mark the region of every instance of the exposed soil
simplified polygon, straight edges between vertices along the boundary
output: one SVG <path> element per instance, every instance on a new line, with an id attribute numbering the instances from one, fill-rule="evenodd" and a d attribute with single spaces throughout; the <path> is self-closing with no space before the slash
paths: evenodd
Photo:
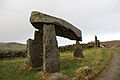
<path id="1" fill-rule="evenodd" d="M 113 55 L 110 65 L 109 64 L 107 68 L 106 66 L 106 69 L 94 80 L 120 80 L 120 53 L 118 53 L 115 51 L 113 51 Z"/>

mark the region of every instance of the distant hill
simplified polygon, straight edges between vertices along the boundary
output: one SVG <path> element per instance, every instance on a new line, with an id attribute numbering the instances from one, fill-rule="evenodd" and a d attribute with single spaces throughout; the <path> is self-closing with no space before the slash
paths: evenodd
<path id="1" fill-rule="evenodd" d="M 120 40 L 112 40 L 114 41 L 109 41 L 101 42 L 101 44 L 106 46 L 107 47 L 120 47 Z"/>
<path id="2" fill-rule="evenodd" d="M 0 42 L 0 50 L 25 50 L 26 49 L 26 45 L 24 44 L 14 42 L 6 43 Z"/>
<path id="3" fill-rule="evenodd" d="M 26 48 L 26 44 L 23 44 L 14 42 L 6 43 L 0 42 L 0 50 L 25 50 Z M 104 45 L 106 47 L 120 47 L 120 40 L 116 40 L 112 41 L 109 41 L 101 42 L 101 45 Z"/>

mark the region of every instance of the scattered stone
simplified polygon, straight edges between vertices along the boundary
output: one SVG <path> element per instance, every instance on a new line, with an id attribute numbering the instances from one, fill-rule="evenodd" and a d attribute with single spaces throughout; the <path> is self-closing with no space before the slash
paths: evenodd
<path id="1" fill-rule="evenodd" d="M 65 80 L 63 75 L 59 73 L 53 73 L 50 77 L 49 76 L 47 80 Z"/>
<path id="2" fill-rule="evenodd" d="M 87 76 L 91 74 L 92 72 L 92 68 L 89 68 L 88 66 L 84 66 L 86 67 L 83 67 L 83 71 L 82 71 L 85 77 L 86 76 Z"/>
<path id="3" fill-rule="evenodd" d="M 90 78 L 89 77 L 93 71 L 93 69 L 87 66 L 83 66 L 85 67 L 80 67 L 80 68 L 76 70 L 76 75 L 78 79 L 83 80 L 89 80 L 86 78 Z"/>
<path id="4" fill-rule="evenodd" d="M 70 80 L 80 80 L 78 77 L 74 77 Z"/>

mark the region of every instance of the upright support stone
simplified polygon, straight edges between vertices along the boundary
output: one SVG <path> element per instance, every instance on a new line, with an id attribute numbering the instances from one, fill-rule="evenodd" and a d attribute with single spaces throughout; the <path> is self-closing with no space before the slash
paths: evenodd
<path id="1" fill-rule="evenodd" d="M 74 54 L 74 57 L 78 58 L 83 57 L 82 48 L 79 42 L 80 41 L 76 41 Z"/>
<path id="2" fill-rule="evenodd" d="M 33 40 L 32 39 L 28 39 L 27 42 L 27 65 L 32 66 L 31 57 L 30 55 L 31 51 L 31 46 L 33 42 Z"/>
<path id="3" fill-rule="evenodd" d="M 55 72 L 59 72 L 60 70 L 60 56 L 58 47 L 56 38 L 56 34 L 54 25 L 50 24 L 52 25 L 49 24 L 49 25 L 44 24 L 43 27 L 43 56 L 44 54 L 43 59 L 43 66 L 44 72 L 49 72 L 51 73 Z"/>
<path id="4" fill-rule="evenodd" d="M 30 62 L 33 68 L 38 67 L 44 66 L 43 65 L 43 30 L 39 30 L 41 31 L 35 31 L 35 39 L 31 41 L 29 39 L 28 44 L 28 51 L 29 49 L 28 53 L 29 55 L 28 56 L 28 60 L 31 60 L 27 62 L 29 62 L 29 64 Z"/>

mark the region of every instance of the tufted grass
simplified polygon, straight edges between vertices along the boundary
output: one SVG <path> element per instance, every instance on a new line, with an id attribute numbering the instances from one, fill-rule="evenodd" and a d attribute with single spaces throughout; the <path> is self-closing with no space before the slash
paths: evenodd
<path id="1" fill-rule="evenodd" d="M 109 61 L 111 57 L 111 50 L 106 48 L 95 48 L 93 49 L 87 49 L 83 51 L 83 53 L 85 57 L 84 59 L 76 60 L 73 59 L 73 52 L 66 52 L 62 53 L 61 58 L 61 73 L 70 77 L 74 77 L 75 75 L 76 70 L 80 67 L 87 66 L 89 66 L 91 68 L 95 68 L 92 74 L 90 75 L 93 76 L 100 72 L 106 65 Z M 96 63 L 97 61 L 99 64 L 98 66 Z"/>
<path id="2" fill-rule="evenodd" d="M 59 54 L 62 54 L 60 55 L 61 61 L 61 69 L 60 73 L 61 73 L 69 77 L 70 77 L 70 78 L 75 76 L 75 71 L 81 66 L 85 66 L 94 67 L 96 68 L 94 72 L 93 71 L 93 75 L 97 73 L 105 67 L 109 60 L 111 55 L 111 50 L 106 48 L 98 48 L 100 49 L 95 48 L 93 49 L 87 49 L 83 51 L 83 53 L 85 57 L 84 59 L 77 60 L 73 58 L 73 51 L 67 51 Z M 40 76 L 38 74 L 41 70 L 40 68 L 34 69 L 28 71 L 24 71 L 19 69 L 21 65 L 25 64 L 26 59 L 24 58 L 14 58 L 12 59 L 8 59 L 0 60 L 0 80 L 40 80 Z M 98 60 L 100 60 L 100 64 L 102 65 L 97 65 L 93 64 Z"/>
<path id="3" fill-rule="evenodd" d="M 36 74 L 38 71 L 37 69 L 34 69 L 30 71 L 24 71 L 19 69 L 21 65 L 25 63 L 25 59 L 23 58 L 15 58 L 10 60 L 8 59 L 4 60 L 0 60 L 0 80 L 39 80 L 39 79 Z"/>

